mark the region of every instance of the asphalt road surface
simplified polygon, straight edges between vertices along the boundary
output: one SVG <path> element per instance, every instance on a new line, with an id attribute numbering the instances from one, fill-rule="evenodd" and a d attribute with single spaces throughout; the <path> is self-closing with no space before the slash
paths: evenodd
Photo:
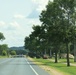
<path id="1" fill-rule="evenodd" d="M 4 59 L 0 59 L 0 75 L 51 75 L 49 74 L 42 69 L 36 65 L 31 61 L 26 58 L 8 58 Z"/>

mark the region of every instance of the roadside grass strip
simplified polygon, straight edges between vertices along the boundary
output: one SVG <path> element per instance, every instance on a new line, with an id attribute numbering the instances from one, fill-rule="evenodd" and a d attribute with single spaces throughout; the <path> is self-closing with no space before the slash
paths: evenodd
<path id="1" fill-rule="evenodd" d="M 66 61 L 65 59 L 58 60 L 60 61 L 58 63 L 54 63 L 53 60 L 52 62 L 50 58 L 50 60 L 46 59 L 36 59 L 34 58 L 33 60 L 40 63 L 44 63 L 41 65 L 44 65 L 49 66 L 49 67 L 54 69 L 62 73 L 64 74 L 62 75 L 76 75 L 76 66 L 72 65 L 69 67 L 68 68 L 66 64 L 64 64 L 63 65 L 64 61 L 66 63 Z M 72 64 L 76 64 L 76 63 L 73 62 L 73 60 L 71 60 L 71 64 L 74 63 Z"/>

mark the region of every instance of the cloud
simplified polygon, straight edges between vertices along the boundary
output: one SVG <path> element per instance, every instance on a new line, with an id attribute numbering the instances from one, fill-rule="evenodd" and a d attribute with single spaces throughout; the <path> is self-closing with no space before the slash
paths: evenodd
<path id="1" fill-rule="evenodd" d="M 45 9 L 45 7 L 47 4 L 49 0 L 33 0 L 31 1 L 38 5 L 37 11 L 41 12 L 41 11 Z"/>
<path id="2" fill-rule="evenodd" d="M 22 35 L 17 32 L 19 31 L 15 31 L 11 32 L 8 31 L 4 32 L 4 35 L 6 39 L 4 41 L 0 42 L 2 44 L 8 44 L 9 47 L 13 46 L 17 46 L 24 45 L 24 41 L 23 43 L 24 39 L 24 35 L 23 37 Z M 12 42 L 12 46 L 11 44 Z"/>
<path id="3" fill-rule="evenodd" d="M 42 23 L 38 20 L 40 19 L 30 19 L 29 24 L 30 26 L 30 24 L 35 25 L 40 25 Z"/>
<path id="4" fill-rule="evenodd" d="M 35 18 L 39 18 L 40 13 L 35 9 L 29 14 L 30 15 L 26 18 L 33 18 L 31 19 Z"/>
<path id="5" fill-rule="evenodd" d="M 1 32 L 5 31 L 8 25 L 5 21 L 0 21 L 0 32 Z"/>
<path id="6" fill-rule="evenodd" d="M 15 21 L 10 23 L 11 27 L 20 28 L 20 25 Z"/>
<path id="7" fill-rule="evenodd" d="M 32 0 L 32 2 L 36 4 L 37 6 L 38 4 L 37 11 L 41 12 L 41 11 L 46 9 L 46 5 L 47 5 L 49 0 L 36 0 Z M 50 1 L 54 1 L 52 0 L 50 0 Z"/>
<path id="8" fill-rule="evenodd" d="M 0 26 L 4 26 L 5 24 L 5 22 L 4 21 L 0 21 Z"/>
<path id="9" fill-rule="evenodd" d="M 16 30 L 21 28 L 19 23 L 15 21 L 8 23 L 10 22 L 6 23 L 4 21 L 0 21 L 0 31 L 2 31 L 3 33 L 3 31 Z"/>
<path id="10" fill-rule="evenodd" d="M 14 15 L 14 18 L 19 19 L 24 19 L 25 17 L 25 16 L 21 14 L 18 14 Z"/>
<path id="11" fill-rule="evenodd" d="M 20 29 L 20 24 L 18 22 L 14 21 L 9 23 L 8 24 L 6 27 L 7 32 L 8 31 L 12 31 Z"/>

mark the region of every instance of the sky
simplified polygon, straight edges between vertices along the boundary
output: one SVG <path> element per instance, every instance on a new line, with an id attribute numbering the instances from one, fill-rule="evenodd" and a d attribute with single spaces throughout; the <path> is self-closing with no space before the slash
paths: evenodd
<path id="1" fill-rule="evenodd" d="M 44 10 L 46 5 L 47 5 L 48 1 L 49 0 L 0 0 L 0 32 L 2 32 L 6 39 L 2 41 L 0 41 L 0 44 L 7 44 L 9 48 L 10 47 L 15 46 L 19 47 L 20 46 L 24 46 L 24 40 L 26 36 L 29 36 L 29 33 L 30 35 L 33 30 L 32 29 L 33 24 L 34 25 L 40 25 L 41 23 L 39 20 L 39 16 L 42 10 Z"/>

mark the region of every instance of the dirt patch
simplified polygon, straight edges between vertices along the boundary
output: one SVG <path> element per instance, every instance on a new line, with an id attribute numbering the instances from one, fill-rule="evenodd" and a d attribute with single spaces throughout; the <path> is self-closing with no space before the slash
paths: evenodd
<path id="1" fill-rule="evenodd" d="M 45 65 L 43 63 L 39 62 L 35 62 L 32 58 L 27 58 L 32 61 L 34 61 L 32 62 L 40 66 L 41 68 L 50 73 L 50 75 L 64 75 L 64 74 L 55 69 Z"/>

